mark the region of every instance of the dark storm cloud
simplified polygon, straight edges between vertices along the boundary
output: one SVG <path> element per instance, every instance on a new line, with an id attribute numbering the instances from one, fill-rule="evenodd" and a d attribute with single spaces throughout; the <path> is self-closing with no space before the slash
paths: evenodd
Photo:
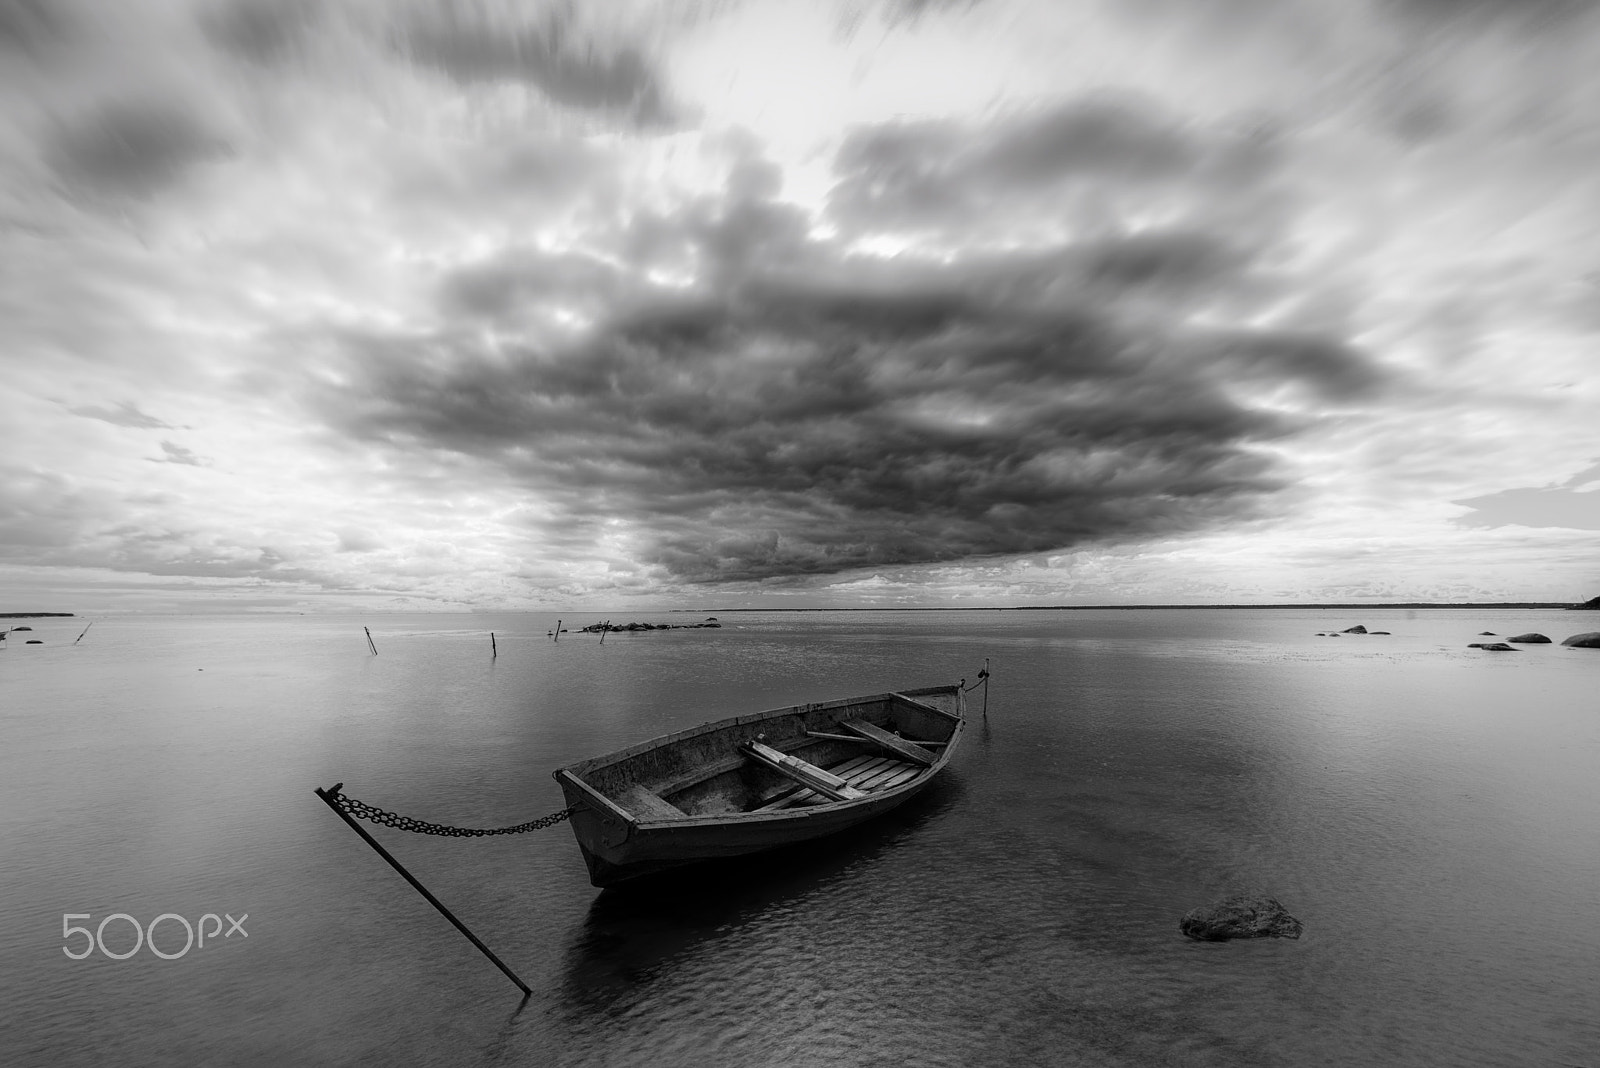
<path id="1" fill-rule="evenodd" d="M 550 253 L 535 249 L 513 249 L 450 274 L 442 287 L 441 302 L 445 312 L 494 319 L 503 318 L 526 306 L 532 298 L 563 298 L 569 301 L 588 299 L 605 301 L 614 296 L 622 282 L 616 269 L 598 259 L 575 253 Z"/>
<path id="2" fill-rule="evenodd" d="M 1300 432 L 1328 407 L 1367 401 L 1384 385 L 1368 358 L 1333 336 L 1291 329 L 1227 329 L 1189 325 L 1189 311 L 1272 295 L 1264 253 L 1279 247 L 1269 154 L 1247 138 L 1182 128 L 1141 105 L 1096 99 L 978 127 L 934 121 L 858 130 L 838 156 L 837 242 L 812 238 L 804 212 L 775 199 L 783 176 L 735 137 L 723 187 L 665 210 L 633 210 L 591 251 L 509 247 L 443 275 L 437 292 L 446 327 L 431 334 L 338 333 L 311 403 L 336 431 L 416 457 L 445 452 L 476 458 L 486 484 L 521 486 L 555 526 L 541 529 L 542 544 L 590 555 L 616 519 L 629 534 L 628 556 L 683 581 L 754 580 L 1032 552 L 1203 529 L 1265 512 L 1288 478 L 1260 445 Z M 992 218 L 1061 199 L 1065 182 L 1093 191 L 1149 186 L 1183 207 L 1163 229 L 1105 217 L 1083 231 L 1025 249 L 972 249 Z M 951 256 L 884 259 L 849 254 L 849 242 L 897 217 L 939 229 L 964 247 Z M 573 310 L 595 324 L 582 342 L 542 347 L 512 341 L 519 319 L 540 310 Z M 647 280 L 653 270 L 694 275 L 695 287 L 679 291 Z"/>
<path id="3" fill-rule="evenodd" d="M 1117 288 L 1156 286 L 1186 288 L 1234 275 L 1247 259 L 1240 251 L 1214 235 L 1188 231 L 1172 232 L 1152 232 L 1090 243 L 1081 250 L 1088 280 L 1105 282 Z"/>
<path id="4" fill-rule="evenodd" d="M 545 17 L 542 25 L 502 24 L 469 6 L 440 3 L 414 13 L 396 33 L 396 46 L 415 63 L 434 68 L 460 84 L 514 80 L 537 88 L 557 104 L 575 108 L 631 113 L 641 122 L 654 123 L 666 118 L 659 75 L 651 61 L 631 46 L 605 51 L 582 39 L 569 18 L 558 12 Z"/>
<path id="5" fill-rule="evenodd" d="M 1348 402 L 1373 397 L 1385 379 L 1374 363 L 1358 356 L 1349 346 L 1332 337 L 1304 332 L 1280 331 L 1227 331 L 1201 342 L 1198 349 L 1218 373 L 1261 381 L 1297 382 L 1310 385 L 1315 395 L 1324 403 Z"/>
<path id="6" fill-rule="evenodd" d="M 157 192 L 179 179 L 189 168 L 227 152 L 226 144 L 189 111 L 162 101 L 129 99 L 112 102 L 57 129 L 49 154 L 54 171 L 68 188 L 93 195 L 145 197 Z"/>
<path id="7" fill-rule="evenodd" d="M 1059 549 L 1098 539 L 1172 533 L 1252 514 L 1282 480 L 1252 444 L 1291 434 L 1296 424 L 1234 397 L 1239 382 L 1299 383 L 1318 397 L 1344 395 L 1370 380 L 1363 356 L 1333 341 L 1261 332 L 1178 342 L 1135 333 L 1087 311 L 1020 309 L 966 296 L 956 276 L 945 287 L 752 282 L 727 297 L 675 303 L 633 313 L 571 349 L 488 354 L 464 336 L 407 340 L 364 335 L 344 339 L 351 387 L 314 397 L 325 418 L 347 434 L 411 449 L 422 446 L 479 456 L 565 514 L 582 535 L 612 517 L 638 523 L 651 532 L 642 557 L 685 581 L 736 580 Z"/>

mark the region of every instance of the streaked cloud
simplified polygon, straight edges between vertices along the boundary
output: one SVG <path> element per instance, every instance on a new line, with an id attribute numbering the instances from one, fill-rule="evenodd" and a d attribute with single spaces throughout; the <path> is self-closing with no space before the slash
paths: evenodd
<path id="1" fill-rule="evenodd" d="M 74 407 L 67 409 L 74 415 L 95 419 L 118 426 L 142 429 L 171 429 L 170 425 L 141 411 L 136 404 L 121 401 L 114 408 L 91 406 Z"/>
<path id="2" fill-rule="evenodd" d="M 227 0 L 221 3 L 200 7 L 196 17 L 199 28 L 209 40 L 232 56 L 251 62 L 265 65 L 283 62 L 301 48 L 316 31 L 323 7 L 312 0 Z"/>
<path id="3" fill-rule="evenodd" d="M 163 439 L 160 443 L 160 448 L 165 455 L 160 458 L 150 458 L 154 462 L 173 463 L 199 467 L 206 466 L 206 462 L 191 450 L 185 447 Z"/>
<path id="4" fill-rule="evenodd" d="M 24 0 L 0 7 L 1 312 L 8 451 L 0 461 L 0 567 L 122 602 L 158 590 L 449 604 L 757 602 L 971 603 L 1389 596 L 1576 597 L 1600 578 L 1585 553 L 1600 384 L 1590 357 L 1600 321 L 1591 180 L 1600 155 L 1589 114 L 1600 79 L 1600 25 L 1587 5 L 1405 2 L 857 3 L 815 9 L 775 4 L 266 3 L 256 0 L 92 5 Z"/>
<path id="5" fill-rule="evenodd" d="M 554 103 L 584 109 L 603 109 L 627 114 L 646 124 L 667 119 L 659 75 L 647 57 L 628 45 L 608 47 L 586 35 L 569 9 L 554 8 L 533 24 L 519 10 L 498 18 L 488 5 L 462 4 L 416 5 L 394 30 L 394 46 L 409 60 L 435 69 L 461 84 L 508 81 L 524 83 L 541 91 Z"/>
<path id="6" fill-rule="evenodd" d="M 68 190 L 93 196 L 126 196 L 141 198 L 154 194 L 178 181 L 188 169 L 227 153 L 227 145 L 195 115 L 171 103 L 154 100 L 110 102 L 57 128 L 47 154 L 55 174 Z"/>

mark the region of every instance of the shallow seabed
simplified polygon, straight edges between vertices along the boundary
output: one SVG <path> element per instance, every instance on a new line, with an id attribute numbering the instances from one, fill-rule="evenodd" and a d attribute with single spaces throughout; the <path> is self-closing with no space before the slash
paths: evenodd
<path id="1" fill-rule="evenodd" d="M 557 615 L 106 617 L 76 646 L 85 619 L 25 621 L 45 643 L 0 651 L 0 1064 L 29 1065 L 1600 1065 L 1600 651 L 1540 645 L 1498 655 L 1464 648 L 1483 631 L 1564 635 L 1600 627 L 1594 612 L 1236 610 L 724 613 L 722 629 L 545 637 Z M 975 721 L 943 781 L 920 799 L 868 828 L 816 845 L 634 891 L 599 893 L 590 886 L 565 825 L 527 836 L 444 840 L 379 829 L 373 833 L 530 984 L 527 1000 L 311 794 L 342 780 L 351 796 L 419 818 L 471 826 L 511 825 L 563 804 L 549 772 L 559 765 L 715 717 L 884 689 L 970 680 L 988 656 L 995 674 L 986 717 Z M 246 933 L 212 937 L 171 961 L 143 947 L 120 961 L 62 934 L 113 915 L 240 916 Z M 1178 920 L 1190 908 L 1238 888 L 1277 896 L 1306 925 L 1300 941 L 1199 944 L 1178 935 Z M 109 921 L 101 939 L 112 954 L 135 946 L 131 924 Z M 184 944 L 180 923 L 160 924 L 155 945 L 171 956 Z M 1361 622 L 1390 636 L 1316 637 Z"/>

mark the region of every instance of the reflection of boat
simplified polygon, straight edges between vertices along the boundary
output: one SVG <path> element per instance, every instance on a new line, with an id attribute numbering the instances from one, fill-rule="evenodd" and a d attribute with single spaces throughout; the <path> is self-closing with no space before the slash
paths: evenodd
<path id="1" fill-rule="evenodd" d="M 826 836 L 893 809 L 924 789 L 949 761 L 964 728 L 962 687 L 949 685 L 795 706 L 720 720 L 559 769 L 554 773 L 566 796 L 575 835 L 595 886 L 606 886 L 702 860 L 743 855 Z"/>

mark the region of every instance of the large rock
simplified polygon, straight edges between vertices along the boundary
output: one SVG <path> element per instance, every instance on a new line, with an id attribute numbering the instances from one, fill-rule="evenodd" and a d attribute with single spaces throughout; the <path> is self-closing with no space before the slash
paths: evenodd
<path id="1" fill-rule="evenodd" d="M 1346 628 L 1342 633 L 1353 634 L 1367 634 L 1367 629 L 1362 625 L 1356 625 L 1350 628 Z"/>
<path id="2" fill-rule="evenodd" d="M 1562 641 L 1561 645 L 1582 648 L 1600 648 L 1600 631 L 1586 632 L 1570 636 Z"/>
<path id="3" fill-rule="evenodd" d="M 1299 938 L 1304 926 L 1289 914 L 1275 898 L 1258 895 L 1241 894 L 1227 897 L 1211 904 L 1193 909 L 1180 920 L 1180 932 L 1191 938 L 1207 941 L 1222 941 L 1236 938 L 1275 937 Z"/>
<path id="4" fill-rule="evenodd" d="M 1469 643 L 1468 648 L 1475 648 L 1487 651 L 1516 651 L 1513 647 L 1503 642 L 1497 642 L 1493 643 Z"/>
<path id="5" fill-rule="evenodd" d="M 1506 641 L 1513 643 L 1538 644 L 1546 644 L 1551 643 L 1551 639 L 1543 634 L 1532 632 L 1507 638 Z"/>

